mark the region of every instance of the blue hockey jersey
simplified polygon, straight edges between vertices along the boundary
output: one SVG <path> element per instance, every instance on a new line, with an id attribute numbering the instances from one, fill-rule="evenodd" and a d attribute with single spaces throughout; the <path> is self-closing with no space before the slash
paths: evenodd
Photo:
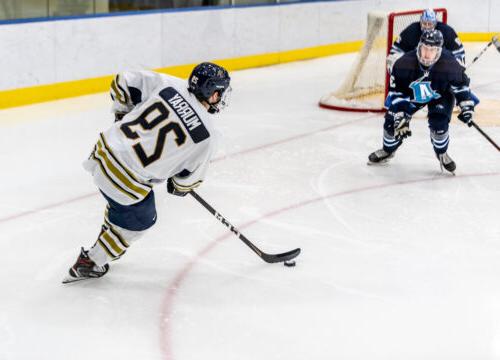
<path id="1" fill-rule="evenodd" d="M 438 101 L 441 97 L 453 94 L 458 103 L 467 100 L 471 100 L 471 95 L 469 87 L 470 80 L 465 73 L 463 68 L 455 59 L 451 52 L 443 49 L 440 58 L 434 65 L 429 68 L 424 67 L 419 63 L 416 50 L 409 51 L 396 61 L 393 67 L 390 78 L 390 85 L 388 95 L 385 104 L 389 111 L 396 112 L 403 111 L 411 115 L 424 106 L 433 101 Z"/>

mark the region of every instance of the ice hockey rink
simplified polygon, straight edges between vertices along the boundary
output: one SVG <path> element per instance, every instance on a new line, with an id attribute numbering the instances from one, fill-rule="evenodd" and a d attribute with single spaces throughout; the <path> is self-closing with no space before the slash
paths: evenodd
<path id="1" fill-rule="evenodd" d="M 366 166 L 367 155 L 381 146 L 382 115 L 346 113 L 321 109 L 317 105 L 319 98 L 339 85 L 355 56 L 350 54 L 232 73 L 232 104 L 218 120 L 221 137 L 220 148 L 199 194 L 232 222 L 253 242 L 266 252 L 280 252 L 299 247 L 303 249 L 294 268 L 265 263 L 191 197 L 179 198 L 167 194 L 163 186 L 156 187 L 158 218 L 157 225 L 100 279 L 62 286 L 61 281 L 82 247 L 92 245 L 98 233 L 105 204 L 81 164 L 91 150 L 99 132 L 113 122 L 107 93 L 0 111 L 1 176 L 0 233 L 0 360 L 50 359 L 267 360 L 387 360 L 500 359 L 500 153 L 474 129 L 453 121 L 449 153 L 457 164 L 456 177 L 441 172 L 431 146 L 426 121 L 419 115 L 411 122 L 413 133 L 388 166 Z M 477 122 L 493 138 L 500 142 L 500 55 L 492 48 L 469 71 L 472 87 L 483 103 L 477 107 Z M 469 61 L 486 44 L 467 44 Z"/>

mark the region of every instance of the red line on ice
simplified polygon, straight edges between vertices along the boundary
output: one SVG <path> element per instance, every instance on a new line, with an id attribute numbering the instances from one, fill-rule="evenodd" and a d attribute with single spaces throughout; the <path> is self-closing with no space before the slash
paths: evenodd
<path id="1" fill-rule="evenodd" d="M 233 235 L 230 231 L 215 239 L 199 252 L 190 260 L 186 264 L 176 275 L 174 279 L 167 289 L 162 305 L 161 313 L 160 336 L 160 343 L 163 360 L 174 360 L 172 337 L 171 319 L 173 315 L 175 297 L 181 285 L 191 271 L 201 258 L 205 256 L 220 243 Z M 347 195 L 397 186 L 435 181 L 448 180 L 452 181 L 467 178 L 476 177 L 499 176 L 500 172 L 488 173 L 466 174 L 452 177 L 448 176 L 440 176 L 415 180 L 401 181 L 390 183 L 373 185 L 344 191 L 314 198 L 284 207 L 270 212 L 237 227 L 240 231 L 264 219 L 273 217 L 291 210 L 297 209 L 317 202 L 339 197 Z"/>
<path id="2" fill-rule="evenodd" d="M 323 132 L 349 125 L 355 122 L 376 116 L 377 115 L 373 115 L 354 119 L 343 123 L 329 126 L 328 127 L 305 133 L 266 144 L 232 153 L 213 159 L 212 162 L 217 162 L 261 150 L 267 148 L 297 140 Z M 78 196 L 77 197 L 46 205 L 41 207 L 9 215 L 0 219 L 0 223 L 2 223 L 17 219 L 22 217 L 38 213 L 85 199 L 99 195 L 98 191 Z"/>

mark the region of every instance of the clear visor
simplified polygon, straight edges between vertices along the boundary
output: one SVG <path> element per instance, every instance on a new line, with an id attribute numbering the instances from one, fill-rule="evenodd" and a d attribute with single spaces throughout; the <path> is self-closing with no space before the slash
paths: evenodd
<path id="1" fill-rule="evenodd" d="M 428 45 L 420 43 L 417 49 L 417 53 L 418 59 L 421 64 L 425 66 L 430 66 L 434 64 L 440 58 L 442 49 L 441 47 Z"/>
<path id="2" fill-rule="evenodd" d="M 210 104 L 210 108 L 213 110 L 212 113 L 218 112 L 228 106 L 230 101 L 232 90 L 231 86 L 229 86 L 223 93 L 219 100 L 215 103 Z"/>
<path id="3" fill-rule="evenodd" d="M 219 110 L 221 110 L 227 107 L 229 104 L 231 97 L 232 89 L 230 85 L 224 92 L 219 102 Z"/>

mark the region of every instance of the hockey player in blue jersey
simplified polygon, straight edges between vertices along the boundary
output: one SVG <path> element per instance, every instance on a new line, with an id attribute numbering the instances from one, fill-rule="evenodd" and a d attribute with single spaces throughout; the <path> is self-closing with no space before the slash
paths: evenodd
<path id="1" fill-rule="evenodd" d="M 393 157 L 405 138 L 411 135 L 410 122 L 413 114 L 424 107 L 428 106 L 428 120 L 431 142 L 442 169 L 454 173 L 456 164 L 447 153 L 449 138 L 448 130 L 455 99 L 460 109 L 459 119 L 471 127 L 474 113 L 474 107 L 469 88 L 469 79 L 464 72 L 464 68 L 458 63 L 450 52 L 443 48 L 443 36 L 439 30 L 433 30 L 428 32 L 424 32 L 416 49 L 405 54 L 395 62 L 391 75 L 389 92 L 386 102 L 388 110 L 385 116 L 383 140 L 383 147 L 369 155 L 369 164 L 384 163 Z"/>
<path id="2" fill-rule="evenodd" d="M 392 46 L 387 59 L 387 64 L 389 73 L 395 61 L 405 53 L 416 49 L 423 32 L 436 29 L 442 33 L 444 42 L 443 44 L 443 48 L 449 50 L 461 65 L 465 67 L 465 50 L 455 30 L 450 26 L 442 22 L 438 21 L 435 11 L 431 9 L 425 9 L 422 14 L 419 22 L 415 22 L 411 24 L 403 30 L 396 41 Z"/>

